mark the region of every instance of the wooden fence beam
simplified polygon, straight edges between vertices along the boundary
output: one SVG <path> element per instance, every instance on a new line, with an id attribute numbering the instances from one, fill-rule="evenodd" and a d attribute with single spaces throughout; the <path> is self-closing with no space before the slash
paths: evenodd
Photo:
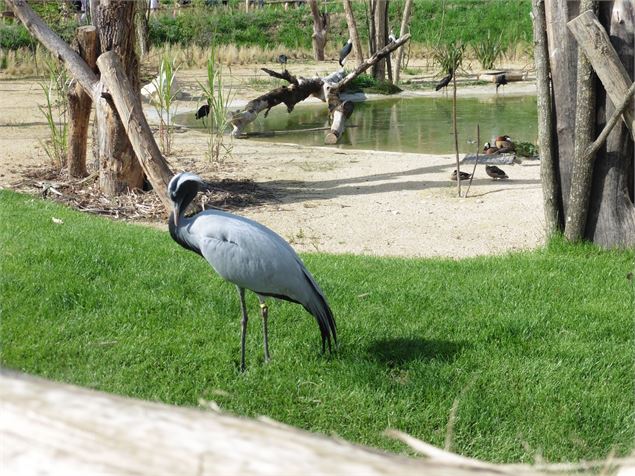
<path id="1" fill-rule="evenodd" d="M 620 60 L 618 55 L 611 43 L 607 32 L 591 10 L 587 10 L 572 20 L 568 22 L 568 27 L 589 60 L 613 104 L 617 107 L 625 96 L 632 82 L 626 69 Z M 630 130 L 635 141 L 635 120 L 633 106 L 625 108 L 623 115 L 625 124 Z"/>

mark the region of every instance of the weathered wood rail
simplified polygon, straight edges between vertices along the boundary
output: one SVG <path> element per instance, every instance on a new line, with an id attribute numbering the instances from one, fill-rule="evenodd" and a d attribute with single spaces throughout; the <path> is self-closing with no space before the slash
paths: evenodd
<path id="1" fill-rule="evenodd" d="M 178 407 L 125 398 L 74 386 L 52 382 L 22 374 L 0 370 L 0 457 L 3 473 L 13 475 L 51 474 L 184 475 L 283 475 L 292 474 L 331 475 L 456 475 L 526 475 L 541 474 L 537 468 L 525 465 L 495 465 L 445 452 L 398 432 L 391 434 L 430 457 L 425 460 L 394 455 L 299 430 L 276 422 L 251 420 L 199 409 Z M 555 470 L 580 471 L 584 466 L 563 465 Z"/>

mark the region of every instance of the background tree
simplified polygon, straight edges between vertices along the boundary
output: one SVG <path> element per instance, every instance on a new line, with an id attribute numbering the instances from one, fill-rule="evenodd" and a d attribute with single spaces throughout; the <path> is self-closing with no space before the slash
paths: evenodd
<path id="1" fill-rule="evenodd" d="M 364 60 L 359 33 L 357 27 L 351 2 L 351 0 L 343 0 L 344 8 L 348 26 L 349 36 L 352 41 L 353 54 L 354 54 L 357 60 L 358 65 L 362 64 Z"/>
<path id="2" fill-rule="evenodd" d="M 315 60 L 322 61 L 325 59 L 324 49 L 326 44 L 329 19 L 327 12 L 320 12 L 318 5 L 317 0 L 309 0 L 309 3 L 313 19 L 313 28 L 312 41 Z"/>

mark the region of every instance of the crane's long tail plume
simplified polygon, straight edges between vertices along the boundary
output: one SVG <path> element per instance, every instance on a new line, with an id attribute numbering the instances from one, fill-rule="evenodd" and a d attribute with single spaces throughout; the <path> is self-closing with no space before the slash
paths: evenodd
<path id="1" fill-rule="evenodd" d="M 335 319 L 326 299 L 321 290 L 310 274 L 304 273 L 314 292 L 314 297 L 309 303 L 302 303 L 306 310 L 315 317 L 321 333 L 322 341 L 322 351 L 325 352 L 327 342 L 330 353 L 332 350 L 331 339 L 337 346 L 337 336 Z"/>

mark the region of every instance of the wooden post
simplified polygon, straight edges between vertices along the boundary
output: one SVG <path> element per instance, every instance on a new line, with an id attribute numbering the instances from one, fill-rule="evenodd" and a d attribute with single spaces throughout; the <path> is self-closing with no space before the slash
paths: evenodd
<path id="1" fill-rule="evenodd" d="M 453 85 L 453 98 L 452 119 L 454 138 L 455 145 L 456 163 L 457 195 L 460 199 L 461 195 L 460 165 L 459 152 L 458 140 L 457 119 L 457 111 L 456 106 L 457 98 L 456 77 L 456 73 L 452 75 Z M 457 68 L 457 65 L 454 65 L 453 70 L 455 72 Z"/>
<path id="2" fill-rule="evenodd" d="M 87 136 L 92 103 L 92 98 L 85 91 L 77 81 L 73 80 L 68 92 L 69 112 L 69 146 L 67 160 L 69 175 L 73 177 L 83 177 L 87 175 L 86 164 Z M 96 62 L 98 54 L 98 41 L 96 28 L 92 26 L 85 26 L 77 28 L 76 49 L 78 53 L 86 62 L 91 69 L 96 73 Z"/>
<path id="3" fill-rule="evenodd" d="M 554 143 L 555 127 L 550 81 L 550 69 L 546 27 L 545 9 L 544 0 L 532 0 L 533 29 L 534 39 L 534 55 L 536 70 L 539 147 L 541 159 L 541 179 L 543 191 L 543 199 L 547 238 L 552 237 L 561 230 L 562 208 L 560 198 L 560 190 L 558 181 L 556 148 Z"/>
<path id="4" fill-rule="evenodd" d="M 173 174 L 161 153 L 143 113 L 142 105 L 138 95 L 134 94 L 130 83 L 124 72 L 124 68 L 117 54 L 112 50 L 101 55 L 97 60 L 97 64 L 101 73 L 102 81 L 107 88 L 117 110 L 132 146 L 144 171 L 167 210 L 171 210 L 172 204 L 167 194 L 167 186 Z"/>

